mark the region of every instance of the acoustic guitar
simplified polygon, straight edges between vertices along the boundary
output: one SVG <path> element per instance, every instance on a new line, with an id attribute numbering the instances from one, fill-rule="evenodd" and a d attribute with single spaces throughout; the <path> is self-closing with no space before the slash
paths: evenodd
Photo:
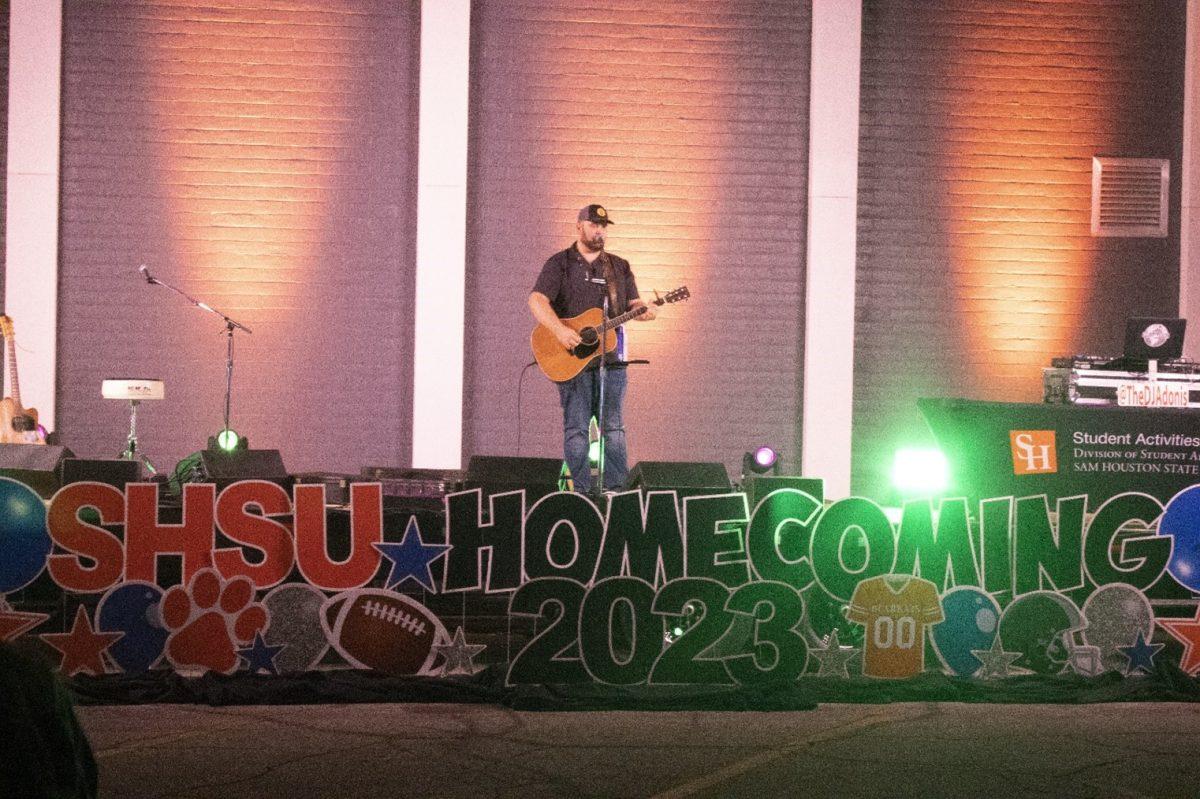
<path id="1" fill-rule="evenodd" d="M 569 350 L 563 347 L 548 326 L 538 324 L 531 334 L 531 347 L 537 363 L 546 376 L 556 382 L 564 382 L 576 376 L 593 360 L 605 352 L 611 352 L 616 349 L 617 339 L 616 328 L 645 312 L 646 306 L 638 306 L 619 316 L 604 321 L 601 308 L 594 308 L 574 317 L 560 320 L 579 334 L 582 340 L 580 344 Z M 690 298 L 690 292 L 685 285 L 651 301 L 656 305 L 678 302 Z"/>
<path id="2" fill-rule="evenodd" d="M 15 338 L 13 323 L 10 317 L 3 315 L 0 319 L 0 334 L 5 338 L 9 383 L 11 395 L 0 399 L 0 443 L 37 444 L 46 444 L 38 424 L 36 409 L 24 409 L 21 404 L 16 357 Z"/>

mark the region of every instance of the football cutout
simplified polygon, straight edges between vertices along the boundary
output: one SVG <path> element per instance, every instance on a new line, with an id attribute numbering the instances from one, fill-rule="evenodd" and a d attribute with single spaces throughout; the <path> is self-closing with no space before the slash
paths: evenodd
<path id="1" fill-rule="evenodd" d="M 364 589 L 335 595 L 322 607 L 321 620 L 330 643 L 338 653 L 352 665 L 396 676 L 413 675 L 427 673 L 435 657 L 434 645 L 449 639 L 444 626 L 425 606 L 405 595 L 381 589 Z"/>

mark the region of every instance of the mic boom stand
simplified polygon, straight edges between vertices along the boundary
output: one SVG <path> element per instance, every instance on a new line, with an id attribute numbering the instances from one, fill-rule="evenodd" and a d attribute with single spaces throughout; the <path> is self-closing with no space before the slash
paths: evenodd
<path id="1" fill-rule="evenodd" d="M 599 407 L 597 413 L 597 428 L 599 439 L 599 451 L 597 481 L 592 490 L 593 497 L 599 498 L 603 496 L 606 455 L 605 397 L 606 389 L 606 354 L 607 331 L 603 327 L 609 319 L 610 303 L 607 278 L 602 277 L 590 277 L 588 281 L 603 287 L 602 314 L 602 323 L 598 330 L 601 355 L 598 369 L 599 393 Z"/>
<path id="2" fill-rule="evenodd" d="M 226 354 L 226 383 L 224 399 L 223 431 L 230 429 L 232 375 L 234 362 L 233 353 L 233 336 L 236 329 L 240 329 L 251 335 L 252 330 L 220 311 L 193 297 L 182 290 L 150 275 L 144 264 L 138 270 L 150 284 L 163 286 L 173 291 L 181 296 L 192 305 L 220 317 L 224 321 L 227 341 Z"/>
<path id="3" fill-rule="evenodd" d="M 604 480 L 607 455 L 606 435 L 607 431 L 606 425 L 605 402 L 607 368 L 606 361 L 607 352 L 606 347 L 607 331 L 601 331 L 601 354 L 599 366 L 599 405 L 597 421 L 598 434 L 600 443 L 599 450 L 597 483 L 594 489 L 594 495 L 602 498 L 605 487 Z M 605 280 L 602 307 L 602 320 L 607 323 L 610 311 L 609 291 Z"/>

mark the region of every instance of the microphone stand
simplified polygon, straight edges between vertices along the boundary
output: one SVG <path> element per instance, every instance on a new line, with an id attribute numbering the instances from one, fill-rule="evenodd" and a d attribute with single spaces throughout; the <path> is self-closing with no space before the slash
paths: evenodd
<path id="1" fill-rule="evenodd" d="M 236 329 L 244 330 L 247 334 L 253 334 L 249 328 L 233 319 L 224 313 L 195 298 L 178 288 L 152 276 L 145 265 L 141 265 L 137 271 L 151 284 L 162 286 L 171 290 L 183 297 L 189 304 L 220 317 L 224 321 L 225 333 L 227 339 L 226 368 L 226 382 L 224 402 L 223 430 L 230 430 L 230 425 L 232 377 L 234 361 L 233 350 L 233 336 Z"/>
<path id="2" fill-rule="evenodd" d="M 607 331 L 600 329 L 599 334 L 599 341 L 601 353 L 598 370 L 599 390 L 599 406 L 597 416 L 597 428 L 599 439 L 599 454 L 597 479 L 592 491 L 593 496 L 598 499 L 603 497 L 606 454 L 605 400 L 607 367 L 606 362 L 606 351 Z M 601 286 L 603 290 L 602 311 L 602 326 L 608 321 L 610 309 L 610 302 L 607 279 L 601 276 L 587 278 L 589 282 Z"/>

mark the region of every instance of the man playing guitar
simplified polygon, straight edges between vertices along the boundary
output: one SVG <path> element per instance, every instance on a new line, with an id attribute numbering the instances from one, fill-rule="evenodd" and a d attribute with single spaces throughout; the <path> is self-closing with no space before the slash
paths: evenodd
<path id="1" fill-rule="evenodd" d="M 642 301 L 628 261 L 604 250 L 607 226 L 613 223 L 603 205 L 592 204 L 581 209 L 577 217 L 577 239 L 570 247 L 551 256 L 543 266 L 529 297 L 528 305 L 536 321 L 549 330 L 566 351 L 581 345 L 581 333 L 561 321 L 601 306 L 607 291 L 610 302 L 610 318 L 637 309 L 634 319 L 648 321 L 656 317 L 656 309 Z M 575 376 L 558 383 L 563 416 L 564 454 L 576 491 L 586 492 L 591 489 L 591 474 L 588 456 L 590 419 L 599 412 L 598 357 Z M 621 488 L 628 474 L 627 451 L 622 412 L 626 383 L 622 345 L 618 344 L 616 351 L 605 352 L 606 368 L 603 453 L 605 458 L 604 479 L 606 489 Z"/>

